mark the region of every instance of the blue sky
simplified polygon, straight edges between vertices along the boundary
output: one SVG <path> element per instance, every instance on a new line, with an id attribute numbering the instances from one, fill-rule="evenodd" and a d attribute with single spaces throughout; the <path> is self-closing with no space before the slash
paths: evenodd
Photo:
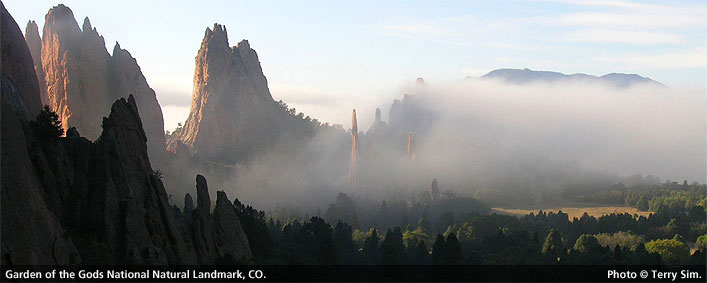
<path id="1" fill-rule="evenodd" d="M 385 106 L 418 76 L 433 84 L 457 81 L 467 76 L 479 76 L 497 68 L 519 68 L 599 75 L 613 72 L 636 73 L 664 83 L 672 88 L 693 90 L 704 95 L 707 87 L 707 4 L 703 1 L 438 1 L 205 1 L 62 1 L 10 0 L 3 2 L 23 30 L 28 20 L 37 20 L 41 32 L 44 16 L 50 7 L 62 2 L 72 9 L 80 26 L 86 16 L 104 37 L 109 52 L 117 41 L 135 57 L 150 85 L 156 91 L 165 115 L 165 128 L 171 131 L 178 122 L 186 119 L 191 97 L 194 58 L 206 28 L 217 22 L 227 27 L 231 46 L 246 38 L 258 53 L 273 96 L 322 121 L 346 123 L 350 116 L 343 109 L 359 108 L 360 123 L 368 126 L 375 110 L 372 106 Z"/>

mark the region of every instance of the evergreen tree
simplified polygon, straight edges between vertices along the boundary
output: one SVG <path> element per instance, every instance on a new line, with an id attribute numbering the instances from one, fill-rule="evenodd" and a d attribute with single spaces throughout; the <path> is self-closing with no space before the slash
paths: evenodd
<path id="1" fill-rule="evenodd" d="M 451 232 L 447 237 L 444 247 L 444 252 L 442 260 L 444 264 L 450 265 L 461 264 L 463 259 L 462 251 L 461 246 L 455 234 Z"/>
<path id="2" fill-rule="evenodd" d="M 593 252 L 599 249 L 600 247 L 598 240 L 592 235 L 586 234 L 582 234 L 577 240 L 574 246 L 574 249 L 582 253 L 588 253 Z"/>
<path id="3" fill-rule="evenodd" d="M 427 218 L 427 216 L 426 214 L 422 214 L 424 215 L 419 219 L 418 224 L 418 228 L 422 228 L 422 229 L 425 233 L 432 234 L 432 226 Z"/>
<path id="4" fill-rule="evenodd" d="M 372 234 L 365 240 L 364 245 L 362 250 L 365 263 L 367 264 L 371 264 L 375 265 L 380 263 L 380 258 L 379 239 L 378 234 L 376 229 L 373 229 Z"/>
<path id="5" fill-rule="evenodd" d="M 313 246 L 314 250 L 312 250 L 314 259 L 318 261 L 322 264 L 335 264 L 337 259 L 336 252 L 334 248 L 333 235 L 331 226 L 321 218 L 314 216 L 316 217 L 311 217 L 310 221 L 304 224 L 302 229 L 304 233 L 305 238 L 313 242 L 309 246 Z"/>
<path id="6" fill-rule="evenodd" d="M 443 264 L 443 257 L 445 249 L 445 241 L 444 237 L 440 234 L 439 233 L 433 245 L 430 259 L 431 263 L 436 265 Z"/>
<path id="7" fill-rule="evenodd" d="M 415 263 L 419 265 L 424 265 L 428 264 L 429 252 L 426 245 L 424 241 L 420 241 L 417 245 L 415 255 Z"/>
<path id="8" fill-rule="evenodd" d="M 616 263 L 621 264 L 626 264 L 623 259 L 623 256 L 622 251 L 619 245 L 616 245 L 613 250 L 613 256 Z"/>
<path id="9" fill-rule="evenodd" d="M 64 129 L 62 127 L 62 122 L 59 118 L 57 113 L 53 111 L 46 104 L 37 116 L 35 120 L 31 122 L 31 125 L 34 130 L 35 134 L 41 138 L 45 139 L 61 137 L 64 133 Z"/>
<path id="10" fill-rule="evenodd" d="M 402 234 L 399 227 L 397 227 L 393 230 L 388 229 L 386 236 L 381 245 L 382 264 L 387 265 L 400 265 L 403 261 L 405 248 L 403 243 Z"/>
<path id="11" fill-rule="evenodd" d="M 355 262 L 356 248 L 352 236 L 352 226 L 345 223 L 339 221 L 334 229 L 334 245 L 337 256 L 337 264 L 354 264 Z"/>
<path id="12" fill-rule="evenodd" d="M 553 228 L 548 235 L 545 240 L 542 251 L 542 254 L 550 257 L 555 260 L 560 257 L 564 254 L 564 250 L 562 244 L 562 240 L 559 231 Z"/>
<path id="13" fill-rule="evenodd" d="M 256 262 L 262 262 L 271 260 L 274 256 L 274 243 L 271 235 L 268 229 L 265 219 L 265 214 L 263 211 L 259 211 L 250 206 L 246 206 L 237 199 L 234 200 L 234 205 L 238 219 L 248 239 L 250 249 Z"/>

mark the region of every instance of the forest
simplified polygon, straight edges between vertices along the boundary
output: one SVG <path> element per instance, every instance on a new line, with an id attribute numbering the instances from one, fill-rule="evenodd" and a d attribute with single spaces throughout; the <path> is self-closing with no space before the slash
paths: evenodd
<path id="1" fill-rule="evenodd" d="M 611 188 L 578 195 L 573 200 L 590 200 L 595 203 L 623 203 L 653 212 L 647 217 L 627 214 L 613 214 L 596 217 L 585 214 L 581 217 L 571 219 L 561 211 L 550 211 L 518 217 L 493 213 L 479 200 L 447 193 L 435 201 L 425 198 L 418 202 L 404 201 L 382 201 L 378 206 L 363 202 L 357 203 L 344 193 L 340 193 L 325 213 L 299 218 L 283 210 L 267 213 L 235 200 L 234 204 L 241 222 L 250 242 L 255 264 L 346 265 L 553 265 L 676 265 L 685 264 L 704 265 L 706 261 L 707 227 L 705 204 L 706 185 L 667 183 L 650 186 L 640 185 L 628 188 L 620 184 Z"/>

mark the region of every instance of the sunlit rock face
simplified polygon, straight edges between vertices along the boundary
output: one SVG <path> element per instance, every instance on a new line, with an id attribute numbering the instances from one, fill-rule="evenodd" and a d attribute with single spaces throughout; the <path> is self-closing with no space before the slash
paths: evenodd
<path id="1" fill-rule="evenodd" d="M 257 55 L 246 39 L 230 48 L 226 28 L 216 23 L 212 28 L 207 28 L 195 61 L 192 102 L 189 116 L 179 137 L 187 146 L 191 147 L 194 155 L 203 160 L 210 160 L 230 162 L 243 160 L 264 149 L 272 147 L 288 127 L 285 121 L 289 114 L 273 100 L 270 92 Z"/>
<path id="2" fill-rule="evenodd" d="M 109 114 L 112 102 L 132 94 L 135 98 L 148 140 L 148 149 L 153 159 L 160 158 L 165 149 L 164 126 L 162 113 L 154 91 L 149 86 L 134 58 L 116 42 L 112 56 L 106 49 L 104 39 L 91 24 L 88 18 L 84 19 L 83 25 L 80 29 L 70 8 L 60 4 L 50 9 L 45 18 L 45 24 L 40 38 L 36 23 L 30 20 L 26 29 L 26 43 L 30 47 L 36 73 L 39 78 L 41 99 L 44 104 L 48 105 L 57 112 L 65 129 L 75 126 L 84 137 L 95 140 L 101 133 L 101 118 Z"/>
<path id="3" fill-rule="evenodd" d="M 408 135 L 408 139 L 407 148 L 408 159 L 411 161 L 414 161 L 415 159 L 416 154 L 415 151 L 415 141 L 414 136 L 412 131 L 410 131 Z"/>

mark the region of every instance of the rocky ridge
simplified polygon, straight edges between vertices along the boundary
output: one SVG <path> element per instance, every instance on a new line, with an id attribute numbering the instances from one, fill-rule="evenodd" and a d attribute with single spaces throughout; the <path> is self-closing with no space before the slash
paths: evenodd
<path id="1" fill-rule="evenodd" d="M 110 108 L 110 114 L 102 119 L 100 136 L 93 142 L 81 136 L 76 128 L 68 128 L 65 137 L 46 137 L 29 121 L 39 110 L 40 94 L 32 64 L 30 50 L 24 43 L 19 28 L 3 5 L 2 10 L 2 85 L 1 162 L 2 242 L 0 260 L 4 266 L 30 265 L 107 264 L 146 264 L 171 265 L 247 261 L 251 256 L 248 241 L 235 214 L 235 209 L 221 191 L 218 195 L 217 208 L 211 212 L 205 179 L 197 177 L 199 207 L 192 211 L 191 221 L 181 212 L 176 213 L 169 205 L 167 194 L 161 180 L 161 174 L 153 169 L 148 158 L 148 136 L 144 131 L 137 100 L 133 95 L 116 100 Z M 201 250 L 194 239 L 201 239 L 211 243 L 212 250 Z M 200 229 L 193 228 L 199 222 Z"/>
<path id="2" fill-rule="evenodd" d="M 100 124 L 101 118 L 110 112 L 111 104 L 117 99 L 133 94 L 139 109 L 139 113 L 144 123 L 150 155 L 155 159 L 161 159 L 164 154 L 165 143 L 162 112 L 154 91 L 149 86 L 136 61 L 127 50 L 122 49 L 117 42 L 111 56 L 106 49 L 104 39 L 86 17 L 80 29 L 70 8 L 60 4 L 49 10 L 45 17 L 45 24 L 40 38 L 37 25 L 33 20 L 28 23 L 26 29 L 26 41 L 34 62 L 34 68 L 39 81 L 41 101 L 59 114 L 65 129 L 75 127 L 85 136 L 90 139 L 96 139 L 101 133 Z"/>

